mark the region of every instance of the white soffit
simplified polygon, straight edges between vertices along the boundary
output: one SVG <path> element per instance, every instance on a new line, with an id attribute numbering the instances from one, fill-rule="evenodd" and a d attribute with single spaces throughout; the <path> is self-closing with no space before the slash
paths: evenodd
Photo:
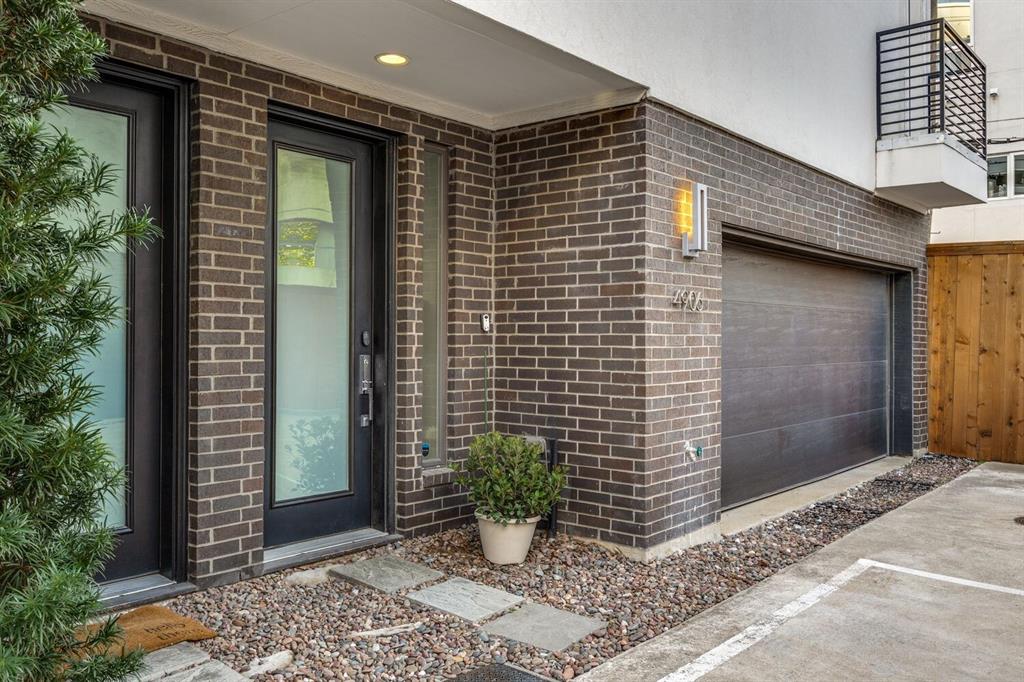
<path id="1" fill-rule="evenodd" d="M 446 0 L 85 0 L 82 10 L 93 14 L 335 86 L 447 118 L 495 130 L 637 101 L 646 93 L 644 87 Z M 408 55 L 409 65 L 399 68 L 381 66 L 373 58 L 384 51 Z"/>

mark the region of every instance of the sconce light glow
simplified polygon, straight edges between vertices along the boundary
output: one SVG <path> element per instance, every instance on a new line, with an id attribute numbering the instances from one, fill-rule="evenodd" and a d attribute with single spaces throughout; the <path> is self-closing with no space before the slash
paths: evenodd
<path id="1" fill-rule="evenodd" d="M 693 232 L 693 193 L 690 183 L 685 182 L 679 185 L 676 194 L 675 201 L 676 225 L 679 235 L 692 236 Z"/>
<path id="2" fill-rule="evenodd" d="M 378 63 L 388 66 L 406 66 L 409 62 L 409 58 L 405 55 L 397 53 L 382 53 L 375 56 L 375 58 Z"/>
<path id="3" fill-rule="evenodd" d="M 675 196 L 675 226 L 681 238 L 682 253 L 684 257 L 691 258 L 708 249 L 709 239 L 709 232 L 707 198 L 707 187 L 703 184 L 686 181 L 680 181 Z"/>

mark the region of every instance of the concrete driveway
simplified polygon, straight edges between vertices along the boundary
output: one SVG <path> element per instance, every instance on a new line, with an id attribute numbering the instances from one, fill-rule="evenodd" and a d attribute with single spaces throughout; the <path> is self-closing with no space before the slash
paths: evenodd
<path id="1" fill-rule="evenodd" d="M 750 682 L 895 679 L 902 680 L 1024 680 L 1024 527 L 1013 520 L 1024 515 L 1024 466 L 989 463 L 871 522 L 788 569 L 580 677 L 589 682 L 724 680 Z"/>

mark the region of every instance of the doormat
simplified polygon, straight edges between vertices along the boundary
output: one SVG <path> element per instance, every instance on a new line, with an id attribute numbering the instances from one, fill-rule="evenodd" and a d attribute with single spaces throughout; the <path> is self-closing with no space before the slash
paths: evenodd
<path id="1" fill-rule="evenodd" d="M 521 669 L 503 664 L 490 664 L 462 673 L 454 678 L 454 682 L 543 682 L 543 678 Z"/>
<path id="2" fill-rule="evenodd" d="M 147 605 L 121 614 L 117 622 L 123 630 L 123 650 L 128 651 L 141 648 L 149 653 L 184 641 L 197 641 L 217 637 L 216 633 L 195 620 L 180 615 L 163 606 Z"/>

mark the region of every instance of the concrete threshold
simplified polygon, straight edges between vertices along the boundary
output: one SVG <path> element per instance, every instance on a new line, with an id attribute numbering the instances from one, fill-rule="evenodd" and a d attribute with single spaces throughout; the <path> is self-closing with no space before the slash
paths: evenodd
<path id="1" fill-rule="evenodd" d="M 722 535 L 731 535 L 802 508 L 813 503 L 831 498 L 849 489 L 904 466 L 913 459 L 908 456 L 890 456 L 847 470 L 826 478 L 732 509 L 721 514 L 719 530 Z"/>

